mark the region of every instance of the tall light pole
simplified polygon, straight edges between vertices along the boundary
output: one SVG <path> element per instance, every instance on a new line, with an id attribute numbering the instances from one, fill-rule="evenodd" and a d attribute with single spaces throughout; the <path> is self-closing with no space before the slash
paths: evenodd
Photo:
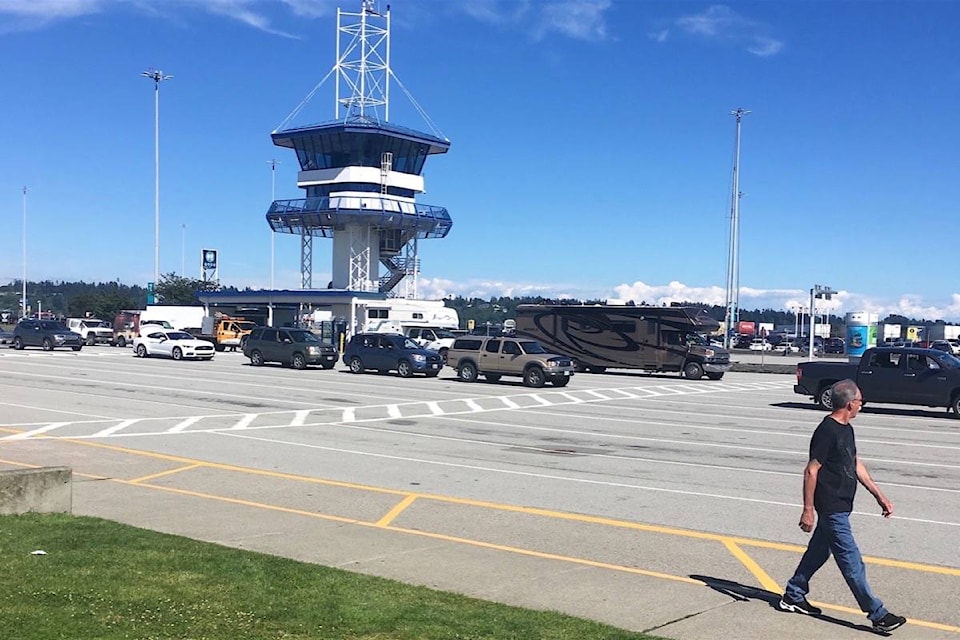
<path id="1" fill-rule="evenodd" d="M 811 361 L 814 357 L 814 346 L 816 314 L 815 300 L 822 298 L 828 300 L 837 292 L 828 286 L 816 284 L 810 290 L 810 325 L 809 348 L 809 352 L 808 356 Z"/>
<path id="2" fill-rule="evenodd" d="M 271 226 L 270 235 L 270 289 L 274 291 L 275 285 L 274 277 L 275 251 L 275 233 Z M 275 200 L 275 166 L 282 163 L 274 158 L 266 162 L 271 166 L 271 180 L 272 184 L 271 199 L 272 204 Z"/>
<path id="3" fill-rule="evenodd" d="M 165 75 L 161 70 L 155 70 L 151 68 L 140 74 L 143 76 L 153 80 L 155 84 L 155 236 L 154 259 L 154 283 L 159 283 L 159 163 L 159 89 L 161 81 L 172 79 L 173 75 Z"/>
<path id="4" fill-rule="evenodd" d="M 729 113 L 736 118 L 735 152 L 732 181 L 731 202 L 731 214 L 729 234 L 729 246 L 726 290 L 726 312 L 727 334 L 725 338 L 725 347 L 730 348 L 730 328 L 736 324 L 739 316 L 739 254 L 740 226 L 740 200 L 742 195 L 739 186 L 739 178 L 741 127 L 742 117 L 752 112 L 741 107 Z"/>
<path id="5" fill-rule="evenodd" d="M 26 239 L 27 209 L 27 187 L 23 186 L 22 190 L 23 198 L 23 211 L 22 234 L 22 266 L 23 266 L 22 281 L 21 318 L 27 317 L 27 286 L 26 282 L 27 276 Z"/>

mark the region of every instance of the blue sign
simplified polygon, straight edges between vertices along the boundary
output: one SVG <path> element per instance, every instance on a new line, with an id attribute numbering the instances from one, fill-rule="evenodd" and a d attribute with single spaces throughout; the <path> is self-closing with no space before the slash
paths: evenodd
<path id="1" fill-rule="evenodd" d="M 155 283 L 153 282 L 147 282 L 147 304 L 155 304 L 155 293 L 154 289 Z"/>
<path id="2" fill-rule="evenodd" d="M 215 270 L 217 267 L 217 251 L 209 249 L 202 249 L 202 268 L 205 270 Z"/>

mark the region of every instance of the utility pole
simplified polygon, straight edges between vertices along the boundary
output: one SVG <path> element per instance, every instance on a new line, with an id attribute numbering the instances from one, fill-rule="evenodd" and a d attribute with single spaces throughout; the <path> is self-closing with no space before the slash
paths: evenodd
<path id="1" fill-rule="evenodd" d="M 21 318 L 27 317 L 27 270 L 26 237 L 27 215 L 27 187 L 23 186 L 22 190 L 23 198 L 23 211 L 22 234 L 22 267 L 23 265 L 22 282 Z"/>

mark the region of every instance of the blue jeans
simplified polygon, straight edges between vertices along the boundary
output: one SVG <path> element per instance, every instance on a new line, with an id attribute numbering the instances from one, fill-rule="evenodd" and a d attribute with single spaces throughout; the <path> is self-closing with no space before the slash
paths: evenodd
<path id="1" fill-rule="evenodd" d="M 832 554 L 847 584 L 857 601 L 862 611 L 866 612 L 870 621 L 877 621 L 888 613 L 882 602 L 874 596 L 867 582 L 865 566 L 851 530 L 848 511 L 842 513 L 818 514 L 818 522 L 807 548 L 793 576 L 787 584 L 785 594 L 789 600 L 798 601 L 805 597 L 809 590 L 809 581 Z"/>

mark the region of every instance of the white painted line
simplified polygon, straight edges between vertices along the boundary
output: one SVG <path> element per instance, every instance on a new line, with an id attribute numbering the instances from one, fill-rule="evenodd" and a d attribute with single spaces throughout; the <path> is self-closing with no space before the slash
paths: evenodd
<path id="1" fill-rule="evenodd" d="M 355 408 L 345 408 L 342 413 L 341 422 L 351 422 L 355 421 Z"/>
<path id="2" fill-rule="evenodd" d="M 638 396 L 624 389 L 614 388 L 609 389 L 605 389 L 606 391 L 610 391 L 618 393 L 623 395 L 628 398 L 638 398 Z"/>
<path id="3" fill-rule="evenodd" d="M 168 430 L 168 433 L 177 433 L 182 432 L 192 425 L 201 420 L 203 416 L 195 416 L 187 418 Z"/>
<path id="4" fill-rule="evenodd" d="M 567 392 L 559 392 L 560 395 L 568 399 L 571 403 L 577 404 L 585 401 Z M 609 399 L 608 397 L 604 399 Z"/>
<path id="5" fill-rule="evenodd" d="M 536 394 L 529 394 L 528 398 L 529 397 L 537 402 L 543 406 L 552 406 L 553 403 L 543 398 Z"/>
<path id="6" fill-rule="evenodd" d="M 3 440 L 16 440 L 27 439 L 36 435 L 43 434 L 69 424 L 69 422 L 60 422 L 56 423 L 52 423 L 40 428 L 25 432 L 4 437 Z"/>
<path id="7" fill-rule="evenodd" d="M 647 394 L 647 397 L 651 397 L 663 395 L 656 391 L 651 387 L 631 387 L 630 389 L 633 391 L 638 391 Z"/>
<path id="8" fill-rule="evenodd" d="M 392 405 L 387 405 L 386 409 L 389 417 L 394 419 L 403 417 L 398 405 L 394 404 L 390 404 Z"/>
<path id="9" fill-rule="evenodd" d="M 507 397 L 501 397 L 500 399 L 503 404 L 509 408 L 514 409 L 518 409 L 522 407 Z"/>
<path id="10" fill-rule="evenodd" d="M 297 410 L 294 416 L 290 423 L 290 426 L 302 426 L 305 422 L 307 417 L 311 412 L 310 410 Z"/>
<path id="11" fill-rule="evenodd" d="M 589 390 L 584 390 L 585 392 L 598 398 L 604 400 L 610 400 L 611 398 L 595 390 L 591 390 L 587 389 Z"/>
<path id="12" fill-rule="evenodd" d="M 464 401 L 470 410 L 474 412 L 479 412 L 484 410 L 478 403 L 471 399 L 465 399 Z"/>
<path id="13" fill-rule="evenodd" d="M 431 401 L 426 403 L 429 409 L 433 415 L 443 415 L 444 412 L 439 405 L 438 401 Z"/>
<path id="14" fill-rule="evenodd" d="M 246 414 L 232 426 L 231 429 L 245 429 L 257 418 L 257 414 Z"/>
<path id="15" fill-rule="evenodd" d="M 117 424 L 102 430 L 93 434 L 91 437 L 107 437 L 125 429 L 129 426 L 141 420 L 137 419 L 131 419 L 129 420 L 122 421 Z"/>

